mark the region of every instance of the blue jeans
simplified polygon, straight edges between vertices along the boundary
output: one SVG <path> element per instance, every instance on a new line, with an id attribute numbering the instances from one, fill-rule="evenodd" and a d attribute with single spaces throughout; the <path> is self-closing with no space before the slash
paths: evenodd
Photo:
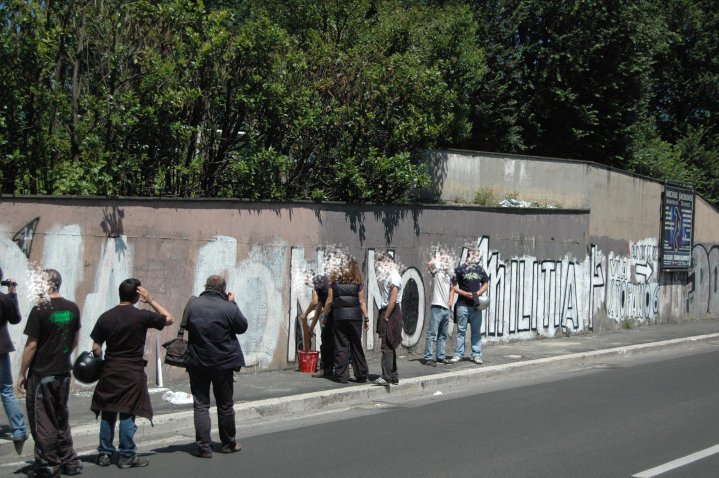
<path id="1" fill-rule="evenodd" d="M 455 352 L 455 356 L 464 357 L 465 339 L 468 323 L 471 328 L 471 344 L 472 358 L 477 357 L 481 357 L 481 339 L 482 311 L 473 307 L 469 307 L 463 303 L 456 304 L 457 328 L 456 343 Z"/>
<path id="2" fill-rule="evenodd" d="M 23 415 L 15 398 L 10 359 L 9 353 L 2 353 L 0 356 L 0 373 L 1 391 L 0 393 L 5 413 L 9 421 L 11 431 L 13 439 L 17 439 L 27 436 L 27 431 Z"/>
<path id="3" fill-rule="evenodd" d="M 132 458 L 136 453 L 136 446 L 134 440 L 134 435 L 137 429 L 135 422 L 135 416 L 124 413 L 119 413 L 120 420 L 119 427 L 119 446 L 118 450 L 121 457 L 126 458 Z M 107 411 L 103 411 L 101 415 L 100 436 L 100 443 L 97 450 L 101 454 L 111 455 L 116 450 L 113 444 L 114 438 L 114 433 L 118 412 Z"/>
<path id="4" fill-rule="evenodd" d="M 441 361 L 445 359 L 445 343 L 448 331 L 449 317 L 449 310 L 443 307 L 436 305 L 431 306 L 430 320 L 427 332 L 425 345 L 424 358 L 427 361 L 432 360 L 432 342 L 436 337 L 436 355 L 437 361 Z"/>

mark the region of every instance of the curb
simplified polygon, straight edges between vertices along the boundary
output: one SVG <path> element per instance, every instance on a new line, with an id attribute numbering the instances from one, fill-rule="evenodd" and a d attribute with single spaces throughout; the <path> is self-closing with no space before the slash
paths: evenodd
<path id="1" fill-rule="evenodd" d="M 404 379 L 396 386 L 375 386 L 371 384 L 362 384 L 336 389 L 292 395 L 283 397 L 236 403 L 234 407 L 236 419 L 245 421 L 278 415 L 314 412 L 339 404 L 378 400 L 390 394 L 405 394 L 421 392 L 430 387 L 460 383 L 479 377 L 488 377 L 555 364 L 570 362 L 577 363 L 602 357 L 631 356 L 677 346 L 719 339 L 719 332 L 675 339 L 583 352 L 574 353 L 497 365 L 466 369 Z M 141 420 L 137 425 L 136 439 L 139 445 L 146 441 L 174 436 L 187 437 L 189 442 L 194 441 L 193 411 L 189 409 L 155 416 L 152 424 L 146 420 Z M 73 426 L 72 431 L 75 448 L 80 452 L 96 448 L 100 422 Z M 0 458 L 20 460 L 32 458 L 34 443 L 31 438 L 25 444 L 23 451 L 18 457 L 12 442 L 0 444 Z M 216 419 L 216 412 L 214 406 L 210 411 L 214 428 Z"/>

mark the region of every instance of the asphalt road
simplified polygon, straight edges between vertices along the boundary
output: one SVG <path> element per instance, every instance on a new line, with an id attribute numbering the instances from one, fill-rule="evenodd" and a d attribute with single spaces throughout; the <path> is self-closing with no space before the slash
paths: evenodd
<path id="1" fill-rule="evenodd" d="M 430 391 L 419 397 L 372 403 L 296 420 L 285 418 L 259 427 L 255 424 L 240 427 L 244 451 L 229 456 L 216 453 L 211 460 L 190 457 L 191 444 L 174 442 L 170 437 L 163 443 L 141 445 L 140 450 L 150 452 L 150 468 L 136 469 L 100 468 L 93 464 L 94 455 L 83 456 L 87 462 L 83 476 L 114 477 L 150 476 L 163 478 L 194 477 L 386 477 L 612 477 L 649 476 L 702 478 L 719 476 L 719 449 L 712 453 L 719 443 L 719 352 L 714 348 L 681 355 L 661 355 L 656 358 L 591 364 L 579 370 L 566 369 L 540 374 L 535 372 L 506 380 L 501 377 L 436 396 Z M 681 467 L 661 469 L 662 474 L 639 474 L 701 451 L 708 455 Z M 22 476 L 32 468 L 24 465 L 8 476 Z"/>

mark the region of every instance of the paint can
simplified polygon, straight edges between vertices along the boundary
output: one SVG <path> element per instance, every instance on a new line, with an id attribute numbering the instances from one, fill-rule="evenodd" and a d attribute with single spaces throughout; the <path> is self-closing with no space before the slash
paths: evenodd
<path id="1" fill-rule="evenodd" d="M 310 373 L 314 373 L 316 368 L 317 362 L 319 356 L 319 352 L 311 351 L 305 352 L 298 349 L 299 367 L 300 372 Z"/>

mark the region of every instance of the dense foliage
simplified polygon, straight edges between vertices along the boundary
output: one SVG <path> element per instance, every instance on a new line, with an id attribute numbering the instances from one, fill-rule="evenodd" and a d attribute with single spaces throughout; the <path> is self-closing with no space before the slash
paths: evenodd
<path id="1" fill-rule="evenodd" d="M 416 160 L 427 147 L 455 147 L 592 160 L 656 177 L 690 182 L 713 201 L 719 200 L 719 12 L 713 0 L 622 1 L 616 0 L 523 1 L 319 0 L 137 0 L 130 2 L 94 0 L 41 1 L 11 0 L 0 3 L 0 193 L 77 194 L 369 201 L 401 201 L 429 180 Z"/>

